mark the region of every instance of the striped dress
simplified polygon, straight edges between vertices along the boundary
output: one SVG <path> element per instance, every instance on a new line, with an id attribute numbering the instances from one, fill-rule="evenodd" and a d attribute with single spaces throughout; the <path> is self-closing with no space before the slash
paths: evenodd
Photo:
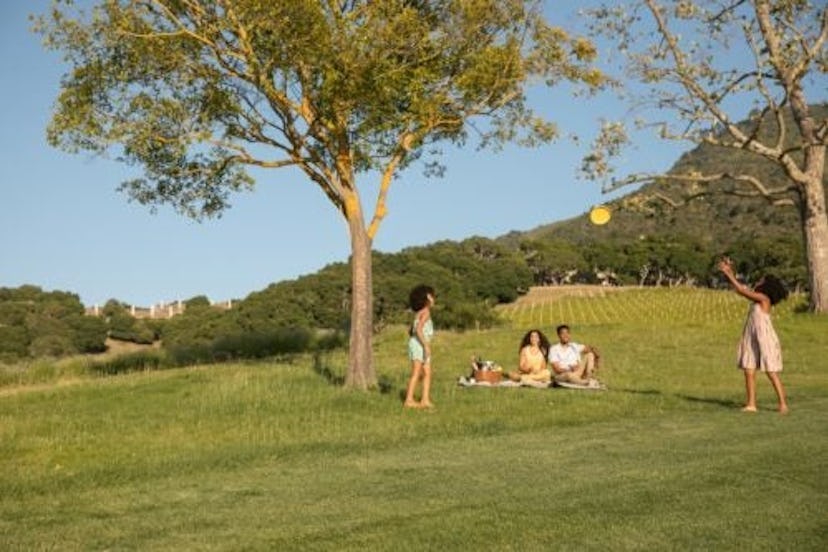
<path id="1" fill-rule="evenodd" d="M 783 369 L 781 345 L 778 337 L 773 327 L 769 313 L 763 312 L 759 303 L 752 303 L 744 327 L 738 350 L 738 367 L 742 369 L 753 369 L 770 372 L 779 372 Z"/>

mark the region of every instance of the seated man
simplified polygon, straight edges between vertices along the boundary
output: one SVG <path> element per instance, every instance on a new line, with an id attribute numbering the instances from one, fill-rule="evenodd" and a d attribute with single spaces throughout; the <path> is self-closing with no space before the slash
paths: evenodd
<path id="1" fill-rule="evenodd" d="M 553 372 L 555 381 L 559 383 L 569 383 L 586 386 L 590 385 L 593 373 L 597 366 L 600 357 L 596 347 L 581 344 L 571 341 L 570 328 L 566 325 L 560 325 L 556 329 L 559 340 L 558 344 L 553 345 L 549 350 L 548 358 Z"/>
<path id="2" fill-rule="evenodd" d="M 525 334 L 520 344 L 519 351 L 519 364 L 518 371 L 509 373 L 508 376 L 510 380 L 526 385 L 537 386 L 545 386 L 551 382 L 551 374 L 547 366 L 547 356 L 549 349 L 549 341 L 540 330 L 534 329 Z"/>

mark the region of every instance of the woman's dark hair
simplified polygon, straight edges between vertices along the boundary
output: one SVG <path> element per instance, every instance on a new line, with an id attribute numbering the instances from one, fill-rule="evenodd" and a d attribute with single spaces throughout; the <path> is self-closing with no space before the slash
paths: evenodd
<path id="1" fill-rule="evenodd" d="M 433 287 L 421 284 L 412 289 L 409 296 L 409 306 L 414 312 L 418 311 L 427 305 L 428 300 L 428 296 L 430 293 L 433 297 L 435 294 Z"/>
<path id="2" fill-rule="evenodd" d="M 772 305 L 774 305 L 785 299 L 788 295 L 788 291 L 784 285 L 779 279 L 772 275 L 768 274 L 762 278 L 755 288 L 756 291 L 765 295 L 769 298 Z"/>
<path id="3" fill-rule="evenodd" d="M 519 352 L 526 346 L 530 344 L 531 336 L 532 333 L 537 333 L 540 341 L 539 346 L 545 357 L 548 353 L 550 347 L 550 343 L 548 339 L 543 332 L 538 329 L 531 329 L 524 335 L 520 343 Z"/>

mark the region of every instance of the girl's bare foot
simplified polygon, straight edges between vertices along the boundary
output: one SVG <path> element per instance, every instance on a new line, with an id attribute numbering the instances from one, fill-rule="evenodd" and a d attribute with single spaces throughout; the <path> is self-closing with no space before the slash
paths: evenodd
<path id="1" fill-rule="evenodd" d="M 789 409 L 787 405 L 780 405 L 778 409 L 778 412 L 783 415 L 788 413 L 789 411 Z"/>
<path id="2" fill-rule="evenodd" d="M 740 410 L 743 412 L 746 412 L 753 413 L 757 412 L 757 410 L 756 406 L 753 406 L 749 405 L 744 407 Z"/>
<path id="3" fill-rule="evenodd" d="M 405 407 L 403 408 L 419 408 L 421 407 L 420 403 L 412 401 L 405 401 L 403 406 Z"/>
<path id="4" fill-rule="evenodd" d="M 434 404 L 432 402 L 428 401 L 429 402 L 421 402 L 420 405 L 421 408 L 434 408 Z"/>

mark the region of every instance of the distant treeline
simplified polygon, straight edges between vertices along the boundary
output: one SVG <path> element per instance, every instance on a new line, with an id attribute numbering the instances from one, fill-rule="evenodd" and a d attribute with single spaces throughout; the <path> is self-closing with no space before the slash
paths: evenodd
<path id="1" fill-rule="evenodd" d="M 689 285 L 707 287 L 719 287 L 721 280 L 715 268 L 716 261 L 725 254 L 734 258 L 740 276 L 751 283 L 766 273 L 773 273 L 793 289 L 804 289 L 807 282 L 807 273 L 801 240 L 787 233 L 773 238 L 757 238 L 746 236 L 729 240 L 727 244 L 686 236 L 682 237 L 655 235 L 626 239 L 620 237 L 576 243 L 558 238 L 520 240 L 519 247 L 532 274 L 535 285 L 576 283 L 614 285 L 662 286 Z"/>

